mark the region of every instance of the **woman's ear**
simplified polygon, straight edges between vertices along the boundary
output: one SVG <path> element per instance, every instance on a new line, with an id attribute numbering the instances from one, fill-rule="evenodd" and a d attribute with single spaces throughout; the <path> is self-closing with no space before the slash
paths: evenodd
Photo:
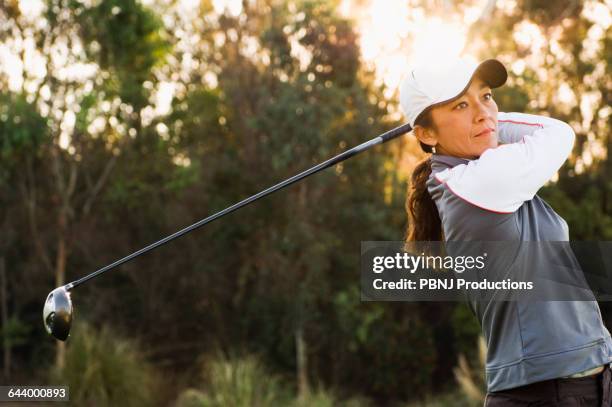
<path id="1" fill-rule="evenodd" d="M 433 130 L 417 125 L 416 125 L 413 130 L 416 137 L 420 141 L 425 144 L 430 146 L 435 147 L 438 142 Z"/>

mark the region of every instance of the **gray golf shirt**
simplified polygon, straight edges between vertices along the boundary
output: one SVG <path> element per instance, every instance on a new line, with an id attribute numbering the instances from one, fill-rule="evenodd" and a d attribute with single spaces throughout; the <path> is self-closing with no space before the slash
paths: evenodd
<path id="1" fill-rule="evenodd" d="M 432 155 L 432 173 L 427 182 L 427 188 L 438 208 L 446 241 L 569 241 L 568 224 L 535 192 L 554 176 L 571 151 L 575 136 L 571 127 L 560 121 L 546 117 L 519 113 L 500 113 L 498 117 L 498 147 L 486 150 L 478 159 L 471 160 L 437 154 Z M 567 376 L 612 362 L 612 339 L 602 320 L 597 301 L 546 301 L 528 302 L 474 301 L 469 298 L 468 303 L 480 323 L 487 345 L 486 374 L 488 391 L 493 392 L 513 388 L 540 381 Z"/>

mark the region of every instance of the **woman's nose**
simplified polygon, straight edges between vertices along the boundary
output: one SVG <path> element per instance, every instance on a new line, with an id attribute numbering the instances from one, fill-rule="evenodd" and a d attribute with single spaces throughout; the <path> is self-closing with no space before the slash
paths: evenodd
<path id="1" fill-rule="evenodd" d="M 475 121 L 478 122 L 482 121 L 491 117 L 491 114 L 489 110 L 483 103 L 479 102 L 475 105 L 476 110 L 475 111 Z"/>

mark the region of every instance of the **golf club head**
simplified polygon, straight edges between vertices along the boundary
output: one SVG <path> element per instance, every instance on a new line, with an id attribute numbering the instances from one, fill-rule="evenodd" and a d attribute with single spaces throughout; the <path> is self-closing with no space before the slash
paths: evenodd
<path id="1" fill-rule="evenodd" d="M 43 319 L 45 327 L 48 333 L 59 340 L 64 341 L 68 338 L 70 332 L 73 312 L 73 308 L 69 292 L 63 286 L 57 288 L 50 292 L 44 305 L 43 314 Z"/>

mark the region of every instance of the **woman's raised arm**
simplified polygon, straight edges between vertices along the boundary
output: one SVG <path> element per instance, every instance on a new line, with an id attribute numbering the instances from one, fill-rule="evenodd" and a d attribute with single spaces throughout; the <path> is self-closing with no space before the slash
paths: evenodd
<path id="1" fill-rule="evenodd" d="M 568 157 L 573 147 L 575 136 L 573 129 L 567 124 L 561 121 L 547 117 L 520 113 L 498 113 L 498 136 L 501 143 L 497 148 L 488 149 L 477 159 L 436 174 L 436 179 L 440 182 L 445 183 L 453 193 L 482 208 L 496 212 L 509 213 L 516 211 L 524 202 L 532 199 L 537 192 L 558 170 Z"/>

